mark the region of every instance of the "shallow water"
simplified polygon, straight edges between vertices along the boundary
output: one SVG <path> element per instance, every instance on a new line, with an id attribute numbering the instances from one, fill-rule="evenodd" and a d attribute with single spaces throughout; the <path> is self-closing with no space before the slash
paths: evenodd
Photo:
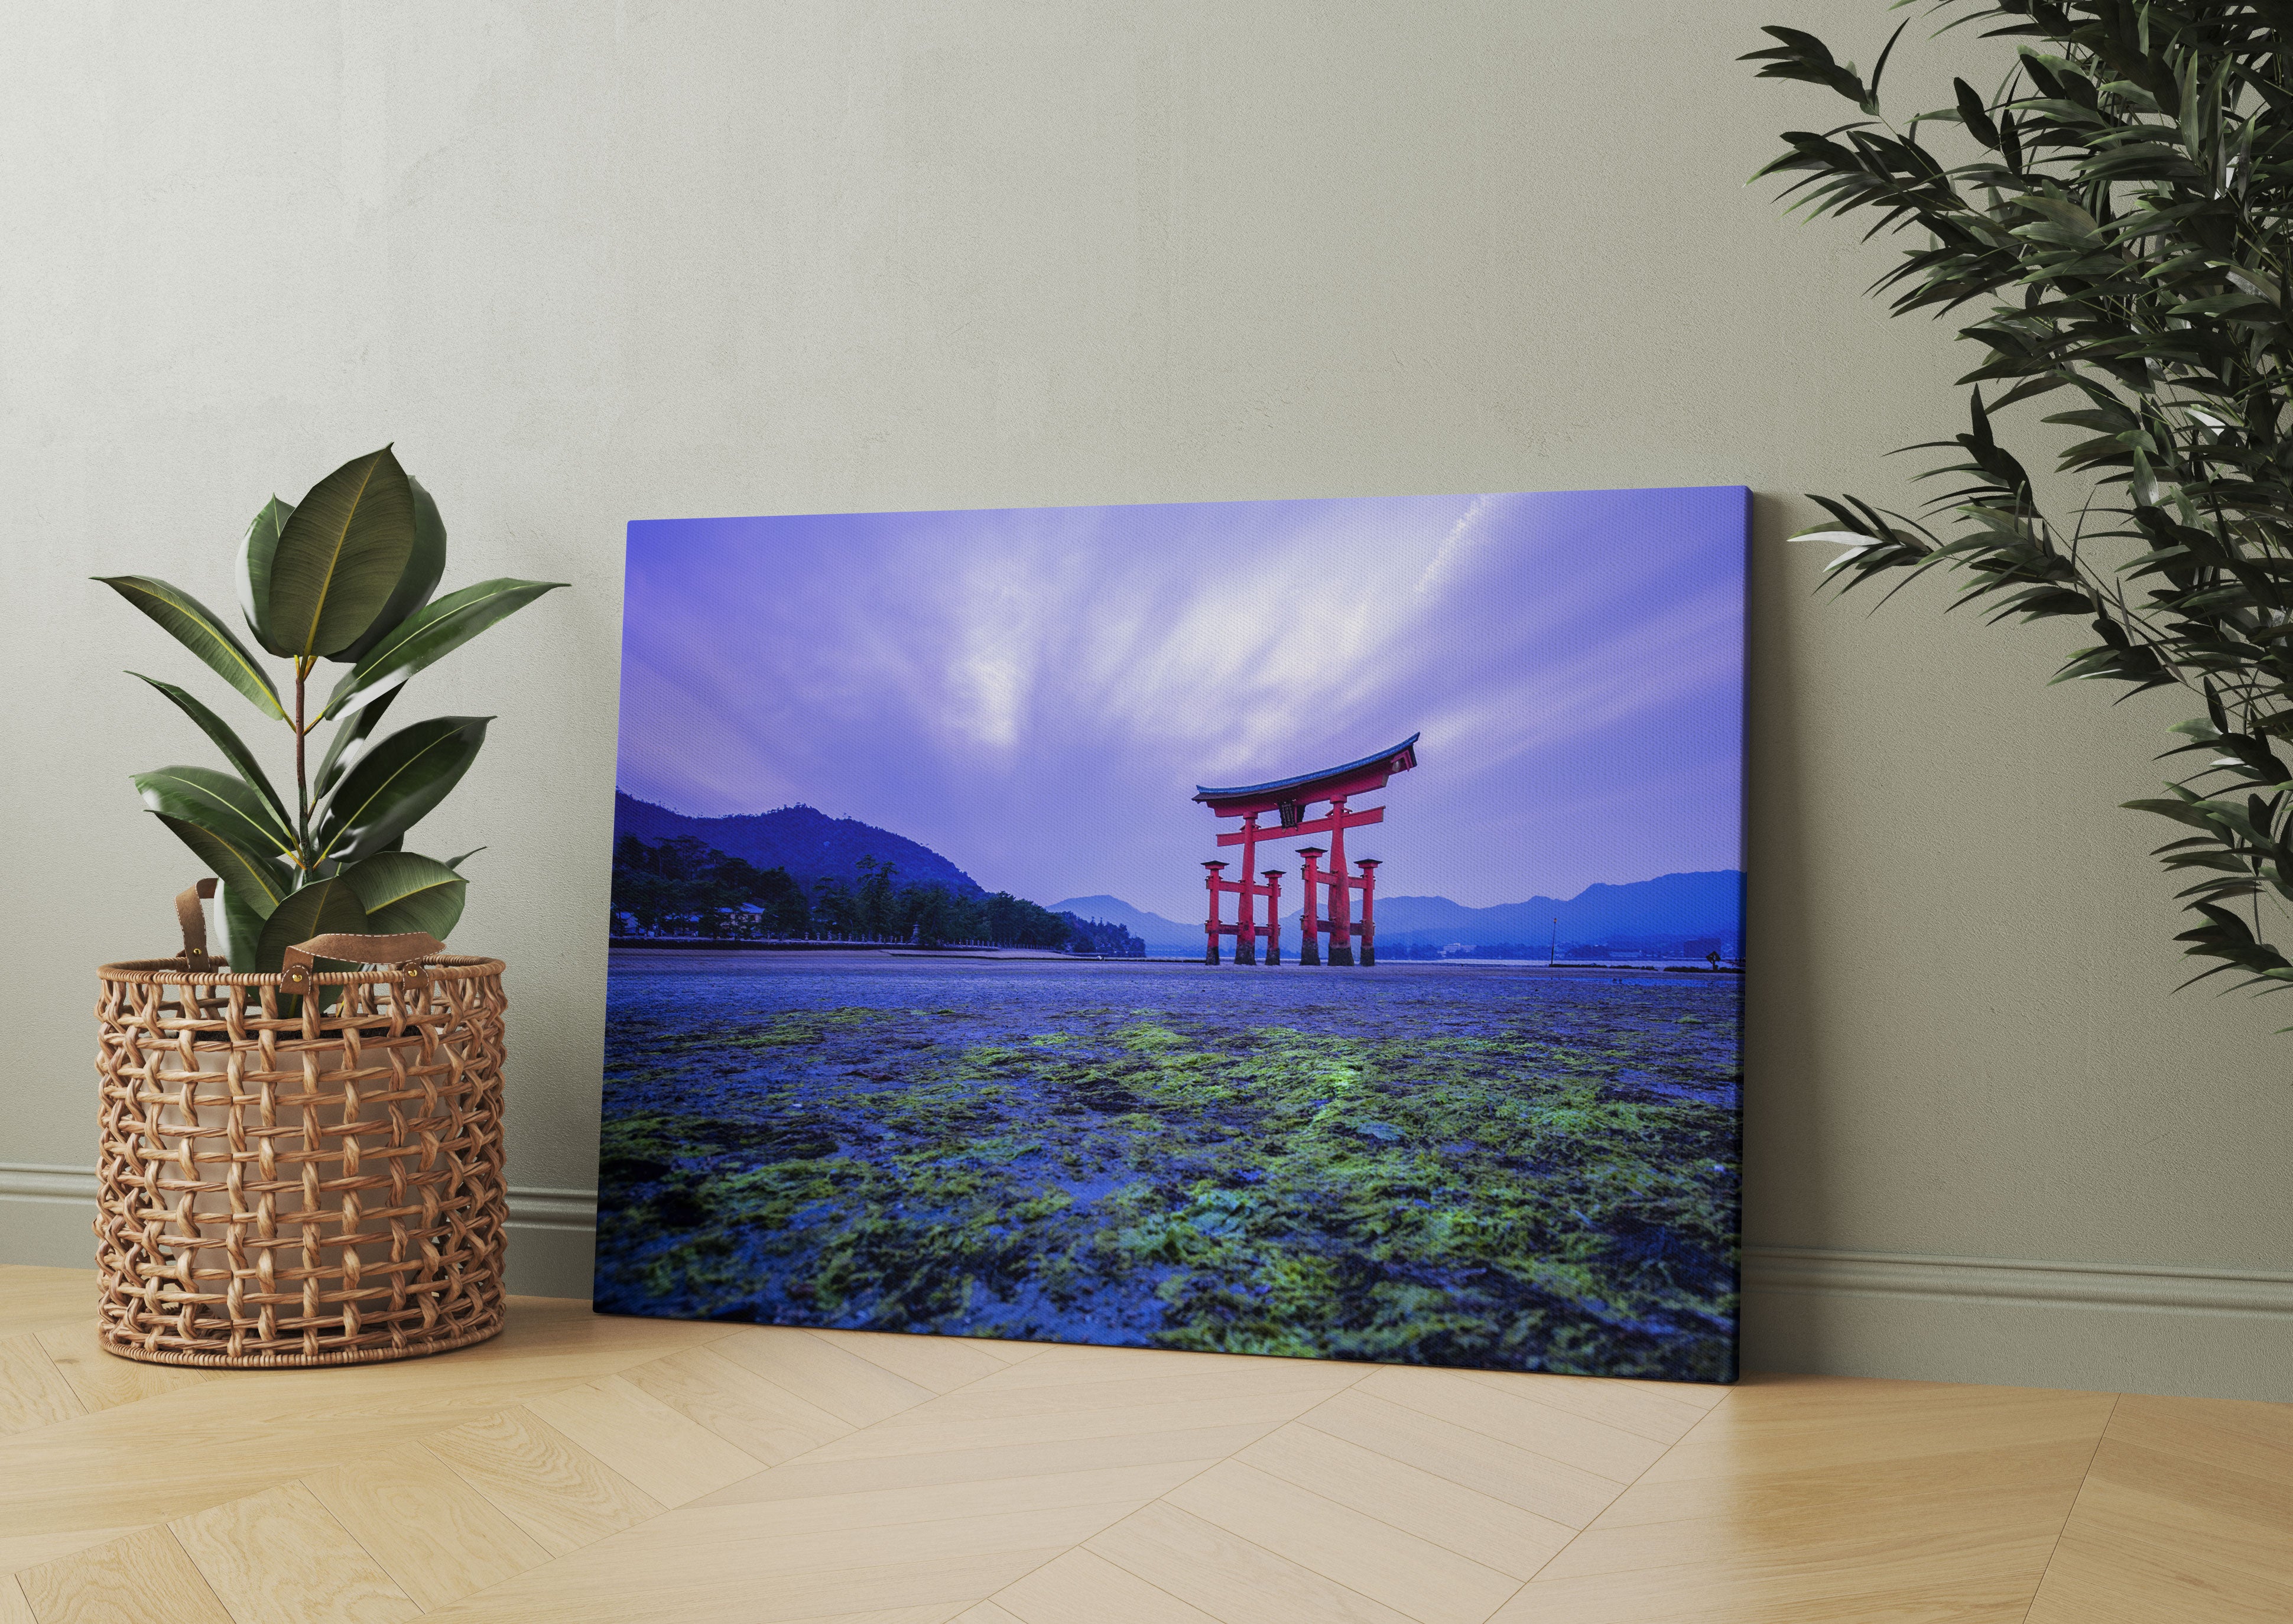
<path id="1" fill-rule="evenodd" d="M 1739 987 L 1735 978 L 1410 962 L 1362 970 L 903 958 L 844 954 L 615 952 L 610 996 L 597 1295 L 607 1310 L 687 1317 L 1713 1380 L 1734 1371 Z"/>

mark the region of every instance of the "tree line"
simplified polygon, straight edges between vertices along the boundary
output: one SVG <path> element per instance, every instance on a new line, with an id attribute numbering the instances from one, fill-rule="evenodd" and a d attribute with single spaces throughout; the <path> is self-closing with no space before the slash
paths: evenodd
<path id="1" fill-rule="evenodd" d="M 1122 926 L 1051 911 L 1004 892 L 967 897 L 938 883 L 899 883 L 896 864 L 866 856 L 858 859 L 851 881 L 824 876 L 807 892 L 782 865 L 763 869 L 686 834 L 655 843 L 629 833 L 615 847 L 611 904 L 615 934 L 700 937 L 714 939 L 813 938 L 893 941 L 928 946 L 972 942 L 1137 958 L 1145 954 L 1142 940 Z"/>

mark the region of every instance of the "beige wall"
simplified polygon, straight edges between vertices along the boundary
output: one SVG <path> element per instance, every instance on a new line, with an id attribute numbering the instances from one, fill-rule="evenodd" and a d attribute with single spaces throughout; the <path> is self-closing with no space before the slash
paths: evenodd
<path id="1" fill-rule="evenodd" d="M 2113 806 L 2154 782 L 2148 757 L 2176 704 L 2041 686 L 2064 640 L 1940 617 L 1938 591 L 1915 589 L 1879 615 L 1811 597 L 1819 556 L 1781 544 L 1812 488 L 1900 495 L 1883 451 L 1957 426 L 1945 330 L 1884 320 L 1858 291 L 1880 262 L 1841 228 L 1788 224 L 1748 175 L 1785 124 L 1835 120 L 1837 104 L 1731 64 L 1766 19 L 1835 30 L 1866 61 L 1889 19 L 1873 4 L 525 4 L 19 8 L 0 109 L 0 451 L 11 634 L 0 645 L 6 719 L 0 1257 L 85 1259 L 93 965 L 164 947 L 189 859 L 138 808 L 126 774 L 198 752 L 185 726 L 120 669 L 182 677 L 189 661 L 86 576 L 133 568 L 225 599 L 229 548 L 255 506 L 387 439 L 442 501 L 459 581 L 506 572 L 574 582 L 417 685 L 425 702 L 499 713 L 485 758 L 432 825 L 438 849 L 487 842 L 458 941 L 513 964 L 512 1172 L 526 1287 L 577 1290 L 597 1105 L 621 525 L 634 516 L 1734 483 L 1755 491 L 1749 1353 L 1754 1365 L 2293 1397 L 2293 1100 L 2281 1010 L 2171 989 L 2171 889 L 2143 854 L 2165 833 Z"/>

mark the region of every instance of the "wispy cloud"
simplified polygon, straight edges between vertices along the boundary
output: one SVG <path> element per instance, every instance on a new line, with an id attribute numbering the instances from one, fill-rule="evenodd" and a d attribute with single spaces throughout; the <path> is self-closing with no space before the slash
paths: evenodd
<path id="1" fill-rule="evenodd" d="M 1187 800 L 1194 784 L 1276 775 L 1352 757 L 1422 730 L 1423 767 L 1394 781 L 1376 844 L 1392 889 L 1484 904 L 1737 861 L 1744 498 L 1728 489 L 1282 502 L 640 523 L 631 526 L 620 782 L 632 792 L 699 814 L 758 810 L 796 799 L 894 829 L 940 849 L 984 881 L 1045 901 L 1103 890 L 1180 918 L 1195 913 L 1212 820 Z"/>

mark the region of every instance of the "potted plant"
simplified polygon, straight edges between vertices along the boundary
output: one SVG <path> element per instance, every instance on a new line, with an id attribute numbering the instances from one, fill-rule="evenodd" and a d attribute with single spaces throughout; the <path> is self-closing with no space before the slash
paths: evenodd
<path id="1" fill-rule="evenodd" d="M 478 754 L 490 718 L 448 715 L 384 733 L 379 725 L 410 678 L 560 583 L 499 579 L 434 597 L 446 564 L 447 535 L 435 503 L 385 447 L 327 475 L 294 507 L 272 499 L 249 525 L 237 555 L 238 606 L 256 647 L 289 663 L 283 687 L 221 615 L 182 589 L 145 575 L 101 577 L 292 737 L 295 786 L 290 802 L 232 727 L 184 687 L 143 676 L 207 737 L 229 767 L 171 766 L 134 775 L 145 805 L 214 875 L 179 899 L 185 948 L 176 958 L 106 965 L 101 973 L 102 1344 L 130 1358 L 198 1365 L 326 1364 L 403 1357 L 479 1341 L 501 1326 L 501 962 L 443 954 L 467 892 L 459 857 L 443 860 L 405 849 L 408 831 L 452 790 Z M 222 954 L 212 957 L 199 898 L 214 894 Z M 311 735 L 331 724 L 325 750 L 312 764 Z M 343 668 L 321 693 L 314 679 L 328 662 Z"/>
<path id="2" fill-rule="evenodd" d="M 1831 576 L 1846 586 L 1947 571 L 1999 620 L 2070 618 L 2090 627 L 2095 641 L 2072 654 L 2056 678 L 2183 691 L 2195 710 L 2166 755 L 2195 758 L 2163 796 L 2125 803 L 2183 826 L 2154 856 L 2188 883 L 2179 895 L 2197 920 L 2177 938 L 2207 977 L 2229 971 L 2263 993 L 2293 987 L 2293 960 L 2273 941 L 2293 890 L 2293 291 L 2283 248 L 2293 204 L 2293 88 L 2284 77 L 2279 8 L 2241 0 L 2176 8 L 2125 0 L 1944 0 L 1934 10 L 2008 44 L 1995 89 L 1955 80 L 1952 104 L 1903 116 L 1883 104 L 1880 85 L 1900 26 L 1866 77 L 1811 33 L 1772 26 L 1759 75 L 1827 87 L 1853 109 L 1835 128 L 1785 133 L 1786 151 L 1764 166 L 1810 215 L 1868 215 L 1870 234 L 1913 232 L 1903 256 L 1877 282 L 1895 314 L 1956 315 L 1981 359 L 1959 381 L 1970 393 L 1966 430 L 1913 450 L 1941 451 L 1943 493 L 1919 519 L 1852 499 L 1813 498 L 1832 517 L 1801 538 L 1840 545 Z M 2059 466 L 2078 486 L 2050 513 L 2008 443 L 2013 408 L 2042 400 L 2068 441 Z"/>
<path id="3" fill-rule="evenodd" d="M 287 946 L 319 934 L 422 931 L 444 940 L 461 914 L 467 882 L 458 870 L 470 854 L 442 860 L 405 850 L 406 832 L 451 791 L 480 751 L 490 717 L 435 717 L 376 738 L 377 727 L 409 678 L 561 583 L 498 578 L 433 598 L 446 566 L 447 534 L 434 501 L 385 447 L 328 474 L 294 507 L 272 498 L 250 524 L 237 554 L 237 598 L 248 631 L 261 649 L 291 662 L 291 702 L 223 618 L 182 589 L 145 575 L 101 578 L 184 645 L 269 719 L 290 729 L 296 790 L 291 808 L 231 725 L 180 686 L 142 677 L 181 710 L 218 749 L 230 768 L 174 765 L 134 775 L 145 805 L 223 882 L 216 913 L 226 958 L 235 971 L 278 971 Z M 346 667 L 320 698 L 312 689 L 322 661 Z M 311 734 L 330 723 L 333 732 L 314 768 L 308 760 Z"/>

